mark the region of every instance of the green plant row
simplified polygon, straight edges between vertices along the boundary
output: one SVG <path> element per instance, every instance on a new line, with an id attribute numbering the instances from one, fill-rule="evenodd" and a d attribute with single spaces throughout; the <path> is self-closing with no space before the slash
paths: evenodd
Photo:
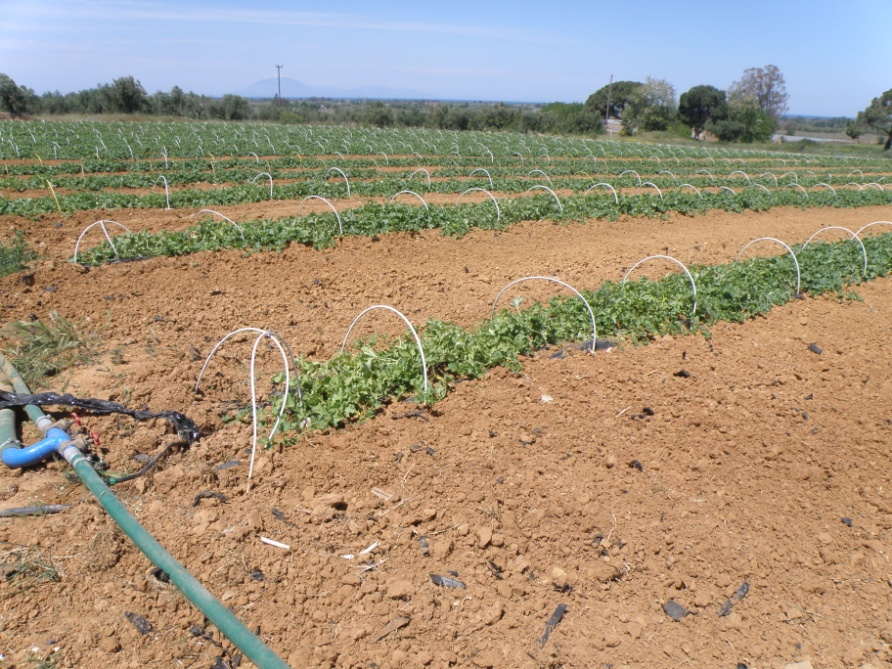
<path id="1" fill-rule="evenodd" d="M 420 357 L 413 338 L 406 336 L 379 350 L 368 341 L 323 363 L 300 359 L 295 362 L 303 400 L 292 394 L 287 401 L 283 428 L 289 440 L 305 429 L 328 429 L 371 416 L 387 404 L 409 398 L 428 404 L 440 399 L 457 380 L 478 378 L 495 366 L 519 371 L 522 358 L 550 345 L 585 342 L 580 348 L 590 348 L 592 329 L 589 312 L 577 297 L 555 297 L 546 305 L 538 303 L 519 311 L 520 299 L 516 297 L 509 308 L 469 332 L 453 324 L 431 320 L 418 330 L 427 362 L 429 389 L 424 392 Z M 709 337 L 708 326 L 719 321 L 740 322 L 804 295 L 815 296 L 831 291 L 842 292 L 847 285 L 888 275 L 892 267 L 892 233 L 863 240 L 869 260 L 866 273 L 860 246 L 853 242 L 815 243 L 794 249 L 801 267 L 802 295 L 795 295 L 795 272 L 789 255 L 754 259 L 728 265 L 689 267 L 697 287 L 697 310 L 694 316 L 691 285 L 684 274 L 671 274 L 658 281 L 641 280 L 624 284 L 607 282 L 595 290 L 581 292 L 595 313 L 598 337 L 641 343 L 659 335 L 698 332 Z M 285 378 L 280 374 L 274 381 L 281 383 Z"/>
<path id="2" fill-rule="evenodd" d="M 414 168 L 380 174 L 375 168 L 349 168 L 347 174 L 354 195 L 387 196 L 406 188 L 415 190 L 458 193 L 469 187 L 483 187 L 502 192 L 522 192 L 534 184 L 548 184 L 553 188 L 582 192 L 597 182 L 608 182 L 615 188 L 636 188 L 643 182 L 652 183 L 664 190 L 679 187 L 683 183 L 703 189 L 725 186 L 736 190 L 756 183 L 772 188 L 794 183 L 808 189 L 822 183 L 837 189 L 856 186 L 882 189 L 886 177 L 868 174 L 844 179 L 831 173 L 815 173 L 810 170 L 800 172 L 756 173 L 746 177 L 705 170 L 646 171 L 642 165 L 639 172 L 619 165 L 610 170 L 604 165 L 585 165 L 591 170 L 544 170 L 501 166 L 487 169 L 485 175 L 481 168 L 431 168 L 434 181 L 428 186 L 425 174 Z M 342 176 L 331 169 L 293 170 L 263 166 L 244 165 L 237 168 L 200 171 L 144 172 L 59 176 L 50 181 L 57 191 L 94 192 L 110 189 L 163 189 L 162 176 L 171 189 L 184 189 L 198 184 L 239 185 L 254 183 L 262 191 L 268 188 L 270 173 L 278 190 L 285 186 L 289 196 L 317 194 L 329 197 L 345 195 L 345 184 Z M 49 178 L 30 176 L 26 178 L 0 178 L 0 188 L 10 192 L 45 191 Z M 173 202 L 179 202 L 183 190 L 174 193 Z"/>
<path id="3" fill-rule="evenodd" d="M 391 160 L 390 156 L 424 155 L 459 161 L 472 157 L 478 166 L 485 160 L 516 157 L 519 161 L 549 163 L 561 156 L 618 157 L 680 161 L 689 158 L 707 158 L 713 161 L 767 159 L 771 160 L 804 161 L 808 159 L 779 147 L 772 150 L 734 149 L 712 145 L 656 145 L 572 137 L 550 136 L 505 132 L 449 132 L 411 128 L 388 129 L 212 122 L 132 122 L 0 121 L 0 160 L 69 160 L 101 162 L 159 160 L 168 163 L 183 159 L 199 159 L 214 156 L 367 156 L 379 162 Z M 821 156 L 822 164 L 846 164 L 847 157 Z"/>
<path id="4" fill-rule="evenodd" d="M 892 203 L 892 193 L 875 190 L 855 192 L 812 192 L 807 200 L 802 193 L 791 190 L 767 193 L 756 188 L 733 194 L 726 191 L 698 196 L 692 192 L 674 191 L 661 198 L 648 193 L 620 198 L 617 204 L 610 195 L 574 196 L 562 199 L 562 210 L 558 209 L 556 201 L 548 194 L 499 201 L 499 215 L 491 201 L 468 205 L 430 205 L 428 209 L 399 203 L 387 204 L 371 203 L 339 213 L 344 235 L 372 236 L 397 231 L 410 232 L 439 228 L 445 235 L 459 237 L 474 229 L 502 229 L 521 221 L 546 219 L 566 223 L 583 223 L 592 219 L 615 219 L 622 215 L 656 217 L 675 212 L 692 216 L 713 209 L 739 212 L 745 210 L 763 211 L 775 206 L 824 206 L 849 207 Z M 272 220 L 267 219 L 240 224 L 239 228 L 220 220 L 207 220 L 181 231 L 125 233 L 114 238 L 114 248 L 106 241 L 81 253 L 77 262 L 94 265 L 120 260 L 182 255 L 226 249 L 243 249 L 251 252 L 280 251 L 290 244 L 301 244 L 321 248 L 332 246 L 340 234 L 335 214 L 326 213 Z"/>

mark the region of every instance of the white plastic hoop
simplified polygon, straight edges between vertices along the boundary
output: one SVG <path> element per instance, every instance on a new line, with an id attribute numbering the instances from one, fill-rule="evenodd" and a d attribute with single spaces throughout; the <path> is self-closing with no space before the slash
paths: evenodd
<path id="1" fill-rule="evenodd" d="M 618 204 L 618 197 L 616 192 L 613 186 L 608 183 L 604 182 L 600 182 L 590 187 L 583 192 L 583 196 L 587 194 L 595 188 L 600 187 L 605 187 L 610 190 L 613 195 L 616 204 Z"/>
<path id="2" fill-rule="evenodd" d="M 463 192 L 456 198 L 455 203 L 456 204 L 460 201 L 463 196 L 470 192 L 479 191 L 483 192 L 487 194 L 494 204 L 496 209 L 497 215 L 497 221 L 500 221 L 500 209 L 497 201 L 495 197 L 490 192 L 482 188 L 474 187 L 468 189 Z"/>
<path id="3" fill-rule="evenodd" d="M 270 194 L 269 196 L 271 200 L 273 196 L 273 178 L 270 173 L 266 172 L 261 172 L 254 177 L 251 181 L 251 183 L 255 183 L 260 177 L 264 176 L 268 177 L 269 181 L 270 189 Z"/>
<path id="4" fill-rule="evenodd" d="M 828 226 L 819 230 L 810 236 L 804 243 L 802 247 L 803 249 L 819 234 L 827 230 L 838 230 L 843 231 L 849 234 L 853 240 L 859 244 L 861 248 L 863 256 L 863 268 L 866 275 L 867 270 L 868 260 L 865 246 L 856 233 L 847 228 L 839 226 Z"/>
<path id="5" fill-rule="evenodd" d="M 658 186 L 651 182 L 644 182 L 640 184 L 636 194 L 640 194 L 643 187 L 649 186 L 655 189 L 660 197 L 661 200 L 663 200 L 663 196 L 661 191 Z"/>
<path id="6" fill-rule="evenodd" d="M 79 245 L 84 235 L 94 226 L 99 225 L 106 239 L 114 252 L 116 257 L 120 257 L 114 245 L 105 225 L 107 223 L 116 225 L 127 232 L 132 234 L 131 230 L 125 226 L 112 220 L 103 219 L 92 223 L 83 230 L 76 241 L 74 252 L 73 261 L 77 263 L 77 260 Z"/>
<path id="7" fill-rule="evenodd" d="M 347 176 L 340 168 L 332 167 L 327 170 L 326 175 L 333 171 L 338 172 L 344 179 L 346 185 L 347 193 L 347 197 L 350 197 L 351 193 L 350 186 Z"/>
<path id="8" fill-rule="evenodd" d="M 472 170 L 468 178 L 472 178 L 476 173 L 481 172 L 486 175 L 491 189 L 494 188 L 493 181 L 489 171 L 484 168 L 477 168 Z"/>
<path id="9" fill-rule="evenodd" d="M 666 255 L 654 255 L 645 258 L 639 261 L 630 269 L 625 274 L 621 282 L 624 287 L 626 283 L 629 275 L 640 265 L 647 261 L 655 259 L 661 259 L 668 260 L 680 266 L 687 276 L 691 284 L 693 296 L 693 306 L 691 314 L 692 316 L 696 314 L 697 302 L 697 294 L 695 282 L 692 275 L 685 265 L 673 257 Z"/>
<path id="10" fill-rule="evenodd" d="M 559 208 L 559 212 L 563 213 L 563 206 L 558 197 L 551 188 L 540 184 L 530 187 L 526 192 L 525 190 L 525 195 L 531 191 L 537 189 L 542 189 L 550 193 L 555 200 Z"/>
<path id="11" fill-rule="evenodd" d="M 495 315 L 496 306 L 499 300 L 505 291 L 513 285 L 530 280 L 542 280 L 552 282 L 560 285 L 568 289 L 581 299 L 589 313 L 592 324 L 593 337 L 590 352 L 594 353 L 596 349 L 597 336 L 595 316 L 590 305 L 580 292 L 570 285 L 554 277 L 540 276 L 528 276 L 511 281 L 499 291 L 493 303 L 490 319 L 491 322 Z"/>
<path id="12" fill-rule="evenodd" d="M 242 228 L 234 221 L 228 217 L 217 211 L 208 209 L 203 209 L 198 212 L 198 214 L 205 213 L 209 213 L 214 214 L 222 218 L 227 221 L 235 227 L 240 233 L 242 237 L 244 243 L 246 244 L 246 239 Z"/>
<path id="13" fill-rule="evenodd" d="M 425 174 L 428 188 L 430 188 L 431 184 L 431 180 L 430 173 L 424 168 L 418 168 L 409 175 L 409 178 L 413 178 L 417 173 L 421 172 Z"/>
<path id="14" fill-rule="evenodd" d="M 892 222 L 882 220 L 884 221 L 876 221 L 865 225 L 855 232 L 855 235 L 859 238 L 862 231 L 874 225 L 880 224 L 892 226 Z"/>
<path id="15" fill-rule="evenodd" d="M 415 192 L 410 190 L 401 190 L 391 197 L 388 203 L 392 203 L 399 195 L 404 194 L 409 194 L 414 196 L 419 199 L 426 210 L 429 211 L 428 205 L 422 196 Z"/>
<path id="16" fill-rule="evenodd" d="M 343 228 L 341 219 L 339 214 L 337 210 L 330 201 L 325 198 L 321 196 L 314 195 L 310 195 L 302 199 L 299 208 L 298 216 L 301 215 L 304 202 L 310 199 L 318 199 L 324 202 L 331 208 L 335 215 L 338 223 L 339 229 L 339 234 L 343 235 Z"/>
<path id="17" fill-rule="evenodd" d="M 212 358 L 219 348 L 230 338 L 236 335 L 247 332 L 253 332 L 258 334 L 252 349 L 250 364 L 250 379 L 252 414 L 252 446 L 247 485 L 247 491 L 249 491 L 252 477 L 257 443 L 257 408 L 255 366 L 257 350 L 261 341 L 265 338 L 269 338 L 278 349 L 283 359 L 285 370 L 285 389 L 281 407 L 275 422 L 267 439 L 272 439 L 279 426 L 285 410 L 290 389 L 290 374 L 289 355 L 293 359 L 290 349 L 284 341 L 274 332 L 253 327 L 245 327 L 232 331 L 222 338 L 213 348 L 205 360 L 198 376 L 193 392 L 197 393 L 204 373 Z M 302 404 L 302 397 L 299 380 L 295 367 L 297 384 L 298 399 Z"/>
<path id="18" fill-rule="evenodd" d="M 340 352 L 343 353 L 345 349 L 351 333 L 354 327 L 365 314 L 376 309 L 384 309 L 393 312 L 405 322 L 414 338 L 420 354 L 423 374 L 423 389 L 426 394 L 428 390 L 428 380 L 426 359 L 421 342 L 416 330 L 406 316 L 393 307 L 386 305 L 373 305 L 360 312 L 354 319 L 348 329 L 342 344 Z"/>
<path id="19" fill-rule="evenodd" d="M 778 239 L 770 237 L 760 237 L 749 242 L 741 249 L 734 261 L 734 264 L 738 262 L 741 256 L 747 248 L 756 243 L 762 241 L 767 241 L 777 243 L 784 247 L 792 259 L 795 267 L 796 275 L 796 294 L 799 295 L 801 291 L 801 276 L 799 262 L 794 252 L 790 246 Z"/>
<path id="20" fill-rule="evenodd" d="M 530 176 L 537 173 L 544 177 L 549 183 L 553 187 L 553 183 L 549 176 L 541 169 L 532 169 L 526 176 Z"/>

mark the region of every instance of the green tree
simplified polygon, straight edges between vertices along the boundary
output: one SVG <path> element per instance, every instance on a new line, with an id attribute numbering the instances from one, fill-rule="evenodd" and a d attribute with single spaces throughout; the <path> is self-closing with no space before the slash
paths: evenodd
<path id="1" fill-rule="evenodd" d="M 371 102 L 365 110 L 365 122 L 373 127 L 383 128 L 384 127 L 390 127 L 394 125 L 394 116 L 393 111 L 380 100 L 376 100 Z"/>
<path id="2" fill-rule="evenodd" d="M 33 91 L 23 86 L 19 86 L 12 78 L 5 74 L 0 73 L 0 109 L 7 111 L 13 116 L 22 116 L 33 110 L 37 105 L 37 98 Z"/>
<path id="3" fill-rule="evenodd" d="M 603 134 L 604 130 L 603 119 L 600 114 L 586 109 L 582 103 L 565 103 L 555 102 L 544 105 L 541 110 L 543 128 L 545 132 L 557 134 L 579 134 L 588 135 Z"/>
<path id="4" fill-rule="evenodd" d="M 787 111 L 788 95 L 786 91 L 785 80 L 779 69 L 773 65 L 768 65 L 763 68 L 749 68 L 745 70 L 740 80 L 733 82 L 728 92 L 728 98 L 730 102 L 752 101 L 767 115 L 777 120 Z"/>
<path id="5" fill-rule="evenodd" d="M 727 117 L 728 109 L 725 92 L 710 85 L 700 85 L 691 88 L 679 97 L 678 117 L 692 128 L 693 136 L 698 139 L 705 127 L 706 122 L 711 119 L 718 120 Z"/>
<path id="6" fill-rule="evenodd" d="M 131 76 L 126 76 L 114 80 L 111 84 L 100 87 L 100 95 L 108 109 L 102 111 L 108 111 L 129 114 L 140 112 L 149 109 L 149 100 L 146 92 L 140 83 Z"/>
<path id="7" fill-rule="evenodd" d="M 845 134 L 850 138 L 857 141 L 863 133 L 863 130 L 860 128 L 855 120 L 849 119 L 846 123 L 845 130 Z"/>
<path id="8" fill-rule="evenodd" d="M 635 98 L 643 83 L 631 81 L 618 81 L 603 87 L 590 95 L 584 104 L 585 110 L 594 113 L 604 118 L 607 111 L 609 99 L 609 113 L 611 117 L 622 119 L 626 108 Z"/>
<path id="9" fill-rule="evenodd" d="M 251 118 L 252 112 L 250 103 L 246 98 L 236 95 L 228 94 L 219 100 L 215 100 L 208 105 L 208 112 L 212 117 L 227 120 L 245 120 Z"/>
<path id="10" fill-rule="evenodd" d="M 728 112 L 726 116 L 708 120 L 705 125 L 706 129 L 716 135 L 720 141 L 747 143 L 762 142 L 769 141 L 775 129 L 775 120 L 759 107 L 755 100 L 743 100 L 728 105 Z"/>
<path id="11" fill-rule="evenodd" d="M 648 131 L 664 131 L 668 129 L 676 115 L 677 106 L 675 90 L 671 83 L 664 79 L 655 79 L 648 77 L 645 82 L 636 90 L 624 112 L 622 121 L 624 134 L 631 134 L 637 129 Z"/>
<path id="12" fill-rule="evenodd" d="M 871 101 L 870 105 L 858 114 L 856 119 L 856 123 L 859 128 L 869 128 L 883 134 L 887 135 L 883 150 L 888 151 L 892 145 L 892 89 L 889 89 L 876 98 Z"/>
<path id="13" fill-rule="evenodd" d="M 58 91 L 46 92 L 41 96 L 40 109 L 43 114 L 60 114 L 71 113 L 75 110 L 75 106 L 77 102 L 77 95 L 73 93 L 65 95 Z"/>

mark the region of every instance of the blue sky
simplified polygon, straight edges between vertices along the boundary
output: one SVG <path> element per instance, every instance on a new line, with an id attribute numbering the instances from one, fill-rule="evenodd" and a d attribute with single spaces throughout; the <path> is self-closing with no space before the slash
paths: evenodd
<path id="1" fill-rule="evenodd" d="M 526 2 L 428 2 L 366 1 L 312 2 L 205 0 L 0 0 L 0 71 L 40 93 L 53 89 L 69 93 L 132 74 L 149 93 L 175 86 L 212 96 L 241 90 L 259 80 L 276 77 L 276 64 L 283 65 L 282 75 L 311 85 L 340 87 L 380 86 L 421 91 L 436 99 L 581 102 L 610 79 L 643 81 L 647 76 L 669 80 L 680 94 L 699 83 L 725 89 L 748 68 L 776 64 L 784 75 L 792 114 L 853 116 L 892 84 L 892 0 L 765 0 L 696 2 L 673 0 Z"/>

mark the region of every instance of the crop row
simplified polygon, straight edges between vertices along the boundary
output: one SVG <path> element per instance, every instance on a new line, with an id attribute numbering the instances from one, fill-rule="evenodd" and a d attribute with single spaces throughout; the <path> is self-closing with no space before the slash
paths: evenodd
<path id="1" fill-rule="evenodd" d="M 229 223 L 207 220 L 181 231 L 141 232 L 122 234 L 78 256 L 78 262 L 95 265 L 117 260 L 164 256 L 176 256 L 227 248 L 242 249 L 253 252 L 281 250 L 291 244 L 304 244 L 319 248 L 333 245 L 339 236 L 350 235 L 372 236 L 389 232 L 440 229 L 445 235 L 462 236 L 472 229 L 501 229 L 521 221 L 546 219 L 567 223 L 583 223 L 591 219 L 615 219 L 622 215 L 639 216 L 659 216 L 673 212 L 692 215 L 714 209 L 730 211 L 765 210 L 774 206 L 795 205 L 846 207 L 892 203 L 892 192 L 874 190 L 833 192 L 826 190 L 804 193 L 792 189 L 769 192 L 753 188 L 734 193 L 726 191 L 696 194 L 685 190 L 672 191 L 659 198 L 648 193 L 614 199 L 610 194 L 565 197 L 559 200 L 548 194 L 463 205 L 443 205 L 411 206 L 398 202 L 389 204 L 371 203 L 335 214 L 318 213 L 274 220 L 256 220 L 233 225 Z"/>
<path id="2" fill-rule="evenodd" d="M 210 123 L 42 122 L 0 121 L 0 160 L 60 160 L 133 161 L 149 158 L 167 163 L 176 159 L 221 156 L 367 156 L 385 160 L 390 156 L 440 156 L 458 159 L 474 156 L 481 163 L 504 159 L 548 161 L 561 156 L 592 157 L 658 158 L 665 161 L 679 161 L 687 159 L 732 160 L 765 159 L 793 164 L 807 163 L 810 159 L 788 152 L 743 150 L 730 150 L 723 147 L 652 145 L 568 137 L 554 137 L 502 132 L 449 132 L 415 129 L 373 129 L 267 124 Z M 820 163 L 829 166 L 846 166 L 852 161 L 845 157 L 821 157 Z"/>
<path id="3" fill-rule="evenodd" d="M 77 191 L 95 191 L 111 189 L 157 188 L 164 184 L 171 188 L 186 187 L 199 184 L 229 185 L 251 183 L 265 184 L 268 178 L 276 183 L 301 181 L 309 189 L 328 182 L 352 185 L 353 193 L 371 196 L 385 195 L 405 187 L 442 192 L 458 192 L 470 186 L 479 186 L 501 191 L 520 192 L 526 184 L 542 182 L 556 188 L 583 191 L 597 181 L 607 181 L 616 188 L 636 187 L 646 180 L 664 189 L 685 183 L 701 188 L 725 186 L 735 188 L 755 183 L 771 186 L 794 183 L 806 187 L 824 184 L 840 187 L 883 186 L 887 176 L 853 170 L 842 176 L 814 170 L 748 173 L 741 170 L 725 171 L 700 169 L 672 170 L 636 165 L 639 169 L 623 166 L 596 165 L 587 170 L 551 170 L 501 167 L 497 168 L 409 168 L 382 173 L 374 168 L 343 168 L 336 166 L 316 170 L 263 167 L 242 164 L 234 169 L 180 170 L 161 173 L 148 172 L 78 175 L 57 175 L 51 179 L 36 175 L 0 177 L 0 189 L 7 192 L 42 191 L 51 183 L 56 190 Z M 304 194 L 334 195 L 310 190 Z"/>
<path id="4" fill-rule="evenodd" d="M 659 281 L 607 282 L 596 290 L 580 290 L 581 297 L 555 297 L 547 306 L 537 303 L 528 309 L 506 308 L 471 332 L 449 323 L 429 321 L 417 331 L 427 367 L 423 370 L 415 340 L 408 335 L 382 350 L 362 341 L 354 350 L 321 363 L 298 358 L 293 383 L 300 383 L 302 399 L 292 393 L 286 400 L 283 428 L 292 440 L 301 430 L 333 427 L 372 415 L 387 403 L 411 396 L 426 404 L 443 397 L 457 379 L 477 378 L 495 366 L 519 370 L 520 359 L 550 345 L 590 340 L 580 348 L 591 349 L 590 307 L 596 319 L 598 336 L 639 342 L 655 336 L 696 331 L 708 336 L 708 326 L 718 321 L 740 322 L 804 294 L 815 296 L 830 291 L 841 292 L 848 284 L 887 275 L 892 269 L 892 235 L 886 234 L 864 239 L 864 248 L 869 260 L 866 270 L 862 267 L 860 247 L 850 241 L 795 246 L 793 250 L 802 269 L 800 295 L 795 292 L 790 256 L 752 259 L 729 265 L 690 267 L 692 278 L 696 283 L 697 313 L 693 317 L 691 286 L 684 275 L 671 274 Z"/>

